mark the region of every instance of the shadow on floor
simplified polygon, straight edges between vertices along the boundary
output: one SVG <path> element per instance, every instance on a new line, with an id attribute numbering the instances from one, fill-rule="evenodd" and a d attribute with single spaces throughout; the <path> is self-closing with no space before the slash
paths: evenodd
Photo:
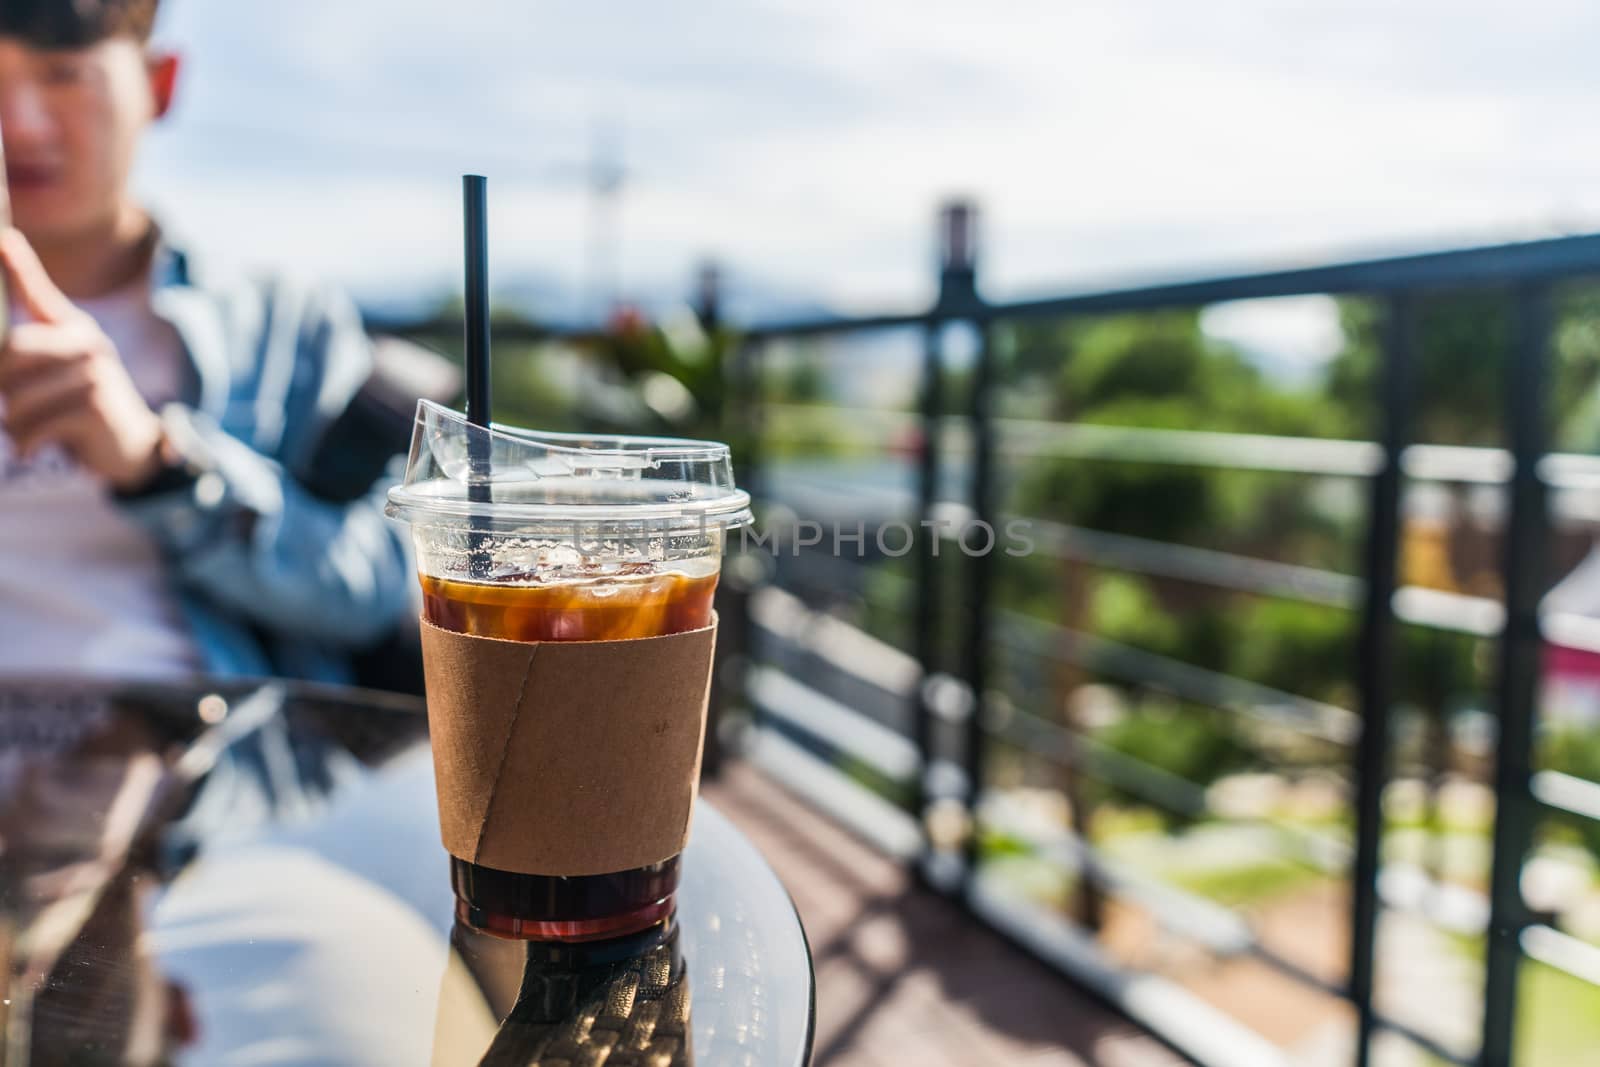
<path id="1" fill-rule="evenodd" d="M 703 792 L 761 848 L 794 898 L 811 942 L 817 977 L 818 1009 L 815 1063 L 820 1067 L 994 1067 L 1005 1063 L 1033 1067 L 1176 1067 L 1187 1062 L 1038 961 L 977 924 L 952 903 L 921 888 L 898 864 L 873 850 L 744 764 L 731 764 Z"/>

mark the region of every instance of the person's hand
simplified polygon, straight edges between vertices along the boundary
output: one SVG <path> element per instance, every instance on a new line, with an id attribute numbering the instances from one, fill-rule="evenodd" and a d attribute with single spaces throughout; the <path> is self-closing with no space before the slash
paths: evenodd
<path id="1" fill-rule="evenodd" d="M 78 308 L 55 286 L 26 238 L 14 228 L 0 233 L 0 260 L 11 292 L 33 321 L 12 325 L 0 348 L 0 398 L 4 403 L 3 426 L 20 455 L 27 457 L 46 444 L 58 444 L 68 451 L 81 465 L 117 489 L 134 490 L 150 481 L 161 469 L 164 433 L 161 421 L 137 391 L 114 345 L 89 314 Z"/>

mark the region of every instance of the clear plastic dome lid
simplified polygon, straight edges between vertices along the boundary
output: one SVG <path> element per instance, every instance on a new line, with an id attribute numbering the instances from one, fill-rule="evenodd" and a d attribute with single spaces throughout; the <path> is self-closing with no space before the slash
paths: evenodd
<path id="1" fill-rule="evenodd" d="M 735 487 L 729 447 L 717 442 L 665 438 L 544 433 L 495 424 L 487 428 L 473 425 L 460 413 L 424 399 L 418 405 L 404 482 L 389 491 L 388 515 L 414 525 L 465 525 L 507 528 L 624 523 L 654 530 L 726 529 L 751 522 L 748 493 Z"/>

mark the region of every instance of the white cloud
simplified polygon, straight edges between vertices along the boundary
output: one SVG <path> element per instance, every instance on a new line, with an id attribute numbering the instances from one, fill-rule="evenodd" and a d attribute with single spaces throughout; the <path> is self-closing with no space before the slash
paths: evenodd
<path id="1" fill-rule="evenodd" d="M 1134 271 L 1170 274 L 1200 266 L 1524 235 L 1552 223 L 1579 225 L 1600 213 L 1600 147 L 1585 131 L 1596 100 L 1589 53 L 1600 12 L 1573 0 L 1502 4 L 1247 1 L 1065 4 L 1050 0 L 999 0 L 995 3 L 705 0 L 693 5 L 465 0 L 447 6 L 292 0 L 265 9 L 178 0 L 171 32 L 191 52 L 193 77 L 179 122 L 152 148 L 142 180 L 202 243 L 359 281 L 454 277 L 456 174 L 480 166 L 492 175 L 496 252 L 504 266 L 575 276 L 583 263 L 585 203 L 578 174 L 597 117 L 618 127 L 630 177 L 623 214 L 627 278 L 679 279 L 702 252 L 848 304 L 905 302 L 927 296 L 933 207 L 949 191 L 975 194 L 984 206 L 988 289 L 1002 293 Z"/>
<path id="2" fill-rule="evenodd" d="M 1200 318 L 1205 335 L 1238 347 L 1273 373 L 1295 380 L 1307 380 L 1344 348 L 1345 339 L 1337 301 L 1324 295 L 1232 301 L 1207 307 Z"/>

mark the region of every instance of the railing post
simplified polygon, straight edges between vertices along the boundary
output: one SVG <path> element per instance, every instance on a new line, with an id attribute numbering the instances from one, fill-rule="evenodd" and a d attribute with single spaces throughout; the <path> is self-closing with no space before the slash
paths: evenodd
<path id="1" fill-rule="evenodd" d="M 938 295 L 926 325 L 919 406 L 921 426 L 917 502 L 919 527 L 916 543 L 916 610 L 914 648 L 922 674 L 913 699 L 913 729 L 920 764 L 914 800 L 915 810 L 926 836 L 928 811 L 931 802 L 929 777 L 935 757 L 930 682 L 942 670 L 942 641 L 946 620 L 938 553 L 939 528 L 932 523 L 939 503 L 942 435 L 941 430 L 946 400 L 944 393 L 944 327 L 963 311 L 970 311 L 975 293 L 975 213 L 972 205 L 957 200 L 940 207 L 937 230 L 939 282 Z"/>
<path id="2" fill-rule="evenodd" d="M 972 444 L 970 495 L 970 527 L 979 531 L 981 551 L 970 552 L 965 530 L 958 540 L 963 554 L 968 555 L 964 608 L 963 674 L 971 695 L 965 727 L 964 754 L 969 832 L 965 844 L 966 888 L 970 891 L 978 871 L 980 852 L 977 807 L 982 791 L 987 749 L 985 727 L 985 697 L 988 687 L 994 553 L 1000 549 L 994 494 L 994 440 L 991 408 L 994 382 L 992 325 L 976 287 L 975 220 L 969 207 L 966 217 L 968 255 L 964 272 L 948 281 L 961 287 L 949 295 L 965 304 L 978 337 L 969 389 L 968 412 Z"/>
<path id="3" fill-rule="evenodd" d="M 732 534 L 725 548 L 724 573 L 718 589 L 719 641 L 714 688 L 722 698 L 717 719 L 709 720 L 705 759 L 713 765 L 707 774 L 714 777 L 720 770 L 723 749 L 721 737 L 713 739 L 711 730 L 719 725 L 726 698 L 734 695 L 753 720 L 757 717 L 756 705 L 749 698 L 747 684 L 755 646 L 755 627 L 750 607 L 751 596 L 763 578 L 762 562 L 744 555 L 742 531 Z M 752 507 L 758 510 L 762 500 L 760 438 L 762 392 L 760 358 L 765 349 L 761 343 L 740 337 L 733 341 L 725 369 L 725 388 L 732 399 L 720 423 L 733 445 L 737 482 L 751 495 Z"/>
<path id="4" fill-rule="evenodd" d="M 1530 919 L 1520 889 L 1522 869 L 1533 834 L 1536 814 L 1530 789 L 1541 648 L 1538 608 L 1547 586 L 1546 550 L 1549 520 L 1544 485 L 1537 468 L 1546 448 L 1545 399 L 1548 383 L 1548 293 L 1541 287 L 1526 284 L 1515 292 L 1516 346 L 1506 361 L 1507 438 L 1514 461 L 1503 560 L 1505 623 L 1501 637 L 1497 687 L 1498 735 L 1495 758 L 1496 807 L 1485 981 L 1485 1008 L 1481 1058 L 1482 1067 L 1508 1067 L 1512 1063 L 1518 979 L 1522 955 L 1519 940 Z"/>
<path id="5" fill-rule="evenodd" d="M 1414 400 L 1414 311 L 1409 296 L 1401 293 L 1390 300 L 1378 395 L 1382 464 L 1371 484 L 1370 520 L 1364 555 L 1365 590 L 1359 646 L 1358 677 L 1362 728 L 1356 752 L 1356 851 L 1353 865 L 1349 994 L 1357 1010 L 1357 1067 L 1369 1067 L 1376 1016 L 1374 1004 L 1375 945 L 1380 902 L 1377 889 L 1383 828 L 1382 795 L 1387 780 L 1393 681 L 1394 594 L 1396 589 L 1402 486 L 1401 455 L 1408 439 Z"/>
<path id="6" fill-rule="evenodd" d="M 919 402 L 920 436 L 919 442 L 917 506 L 918 535 L 915 539 L 915 616 L 913 622 L 913 649 L 920 669 L 918 683 L 912 695 L 913 739 L 920 759 L 912 804 L 926 843 L 927 814 L 930 800 L 928 779 L 934 752 L 929 684 L 940 665 L 940 625 L 942 603 L 935 546 L 926 535 L 922 521 L 930 518 L 937 503 L 940 442 L 939 438 L 940 414 L 943 404 L 940 321 L 935 317 L 926 325 Z"/>
<path id="7" fill-rule="evenodd" d="M 946 319 L 972 317 L 979 309 L 980 301 L 976 288 L 977 244 L 977 209 L 970 201 L 956 200 L 943 205 L 939 215 L 940 286 L 937 306 Z"/>
<path id="8" fill-rule="evenodd" d="M 735 676 L 745 670 L 747 642 L 744 594 L 739 588 L 741 575 L 733 572 L 720 581 L 715 599 L 721 633 L 709 696 L 701 768 L 702 778 L 714 779 L 720 775 L 724 758 L 723 730 L 729 695 L 743 690 Z M 729 389 L 742 388 L 741 369 L 734 365 L 740 352 L 736 352 L 734 360 L 724 362 L 725 340 L 718 335 L 720 286 L 720 272 L 713 262 L 705 261 L 697 272 L 694 306 L 696 316 L 706 336 L 707 358 L 715 361 L 719 374 L 709 400 L 712 406 L 707 412 L 714 424 L 718 439 L 727 440 L 730 428 L 727 399 Z M 724 544 L 724 556 L 731 546 Z"/>
<path id="9" fill-rule="evenodd" d="M 702 329 L 709 335 L 714 335 L 722 324 L 722 273 L 716 261 L 707 260 L 700 265 L 697 272 L 693 307 Z"/>

